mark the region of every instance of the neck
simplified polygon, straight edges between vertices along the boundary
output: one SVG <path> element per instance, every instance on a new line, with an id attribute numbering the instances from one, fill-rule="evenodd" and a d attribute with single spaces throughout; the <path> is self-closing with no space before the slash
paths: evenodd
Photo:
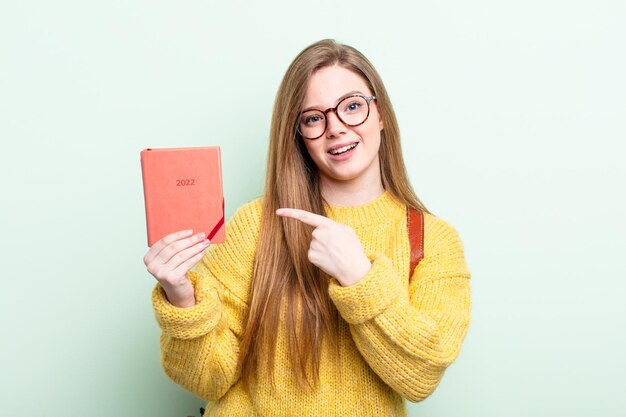
<path id="1" fill-rule="evenodd" d="M 377 180 L 368 179 L 345 181 L 338 181 L 322 176 L 320 184 L 322 196 L 329 205 L 336 206 L 342 206 L 346 207 L 363 205 L 373 201 L 384 193 L 384 188 L 379 174 Z"/>

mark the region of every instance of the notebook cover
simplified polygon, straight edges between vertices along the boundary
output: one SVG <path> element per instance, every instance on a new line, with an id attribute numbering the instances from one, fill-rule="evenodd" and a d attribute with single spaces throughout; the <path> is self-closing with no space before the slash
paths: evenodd
<path id="1" fill-rule="evenodd" d="M 193 229 L 195 233 L 203 232 L 212 243 L 223 243 L 225 239 L 224 201 L 222 183 L 220 147 L 191 147 L 189 148 L 150 148 L 140 151 L 147 227 L 148 246 L 151 246 L 166 235 L 180 230 Z"/>

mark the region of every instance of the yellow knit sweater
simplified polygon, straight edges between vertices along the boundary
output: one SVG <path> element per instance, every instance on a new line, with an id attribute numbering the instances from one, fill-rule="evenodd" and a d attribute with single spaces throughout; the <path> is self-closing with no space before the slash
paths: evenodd
<path id="1" fill-rule="evenodd" d="M 445 370 L 458 355 L 470 321 L 470 296 L 469 277 L 460 240 L 455 230 L 441 219 L 425 214 L 424 256 L 409 282 L 410 251 L 407 232 L 405 207 L 386 192 L 373 202 L 357 207 L 325 206 L 329 218 L 354 228 L 373 266 L 363 280 L 353 286 L 342 287 L 333 279 L 328 290 L 341 316 L 339 350 L 331 352 L 328 344 L 323 346 L 320 367 L 320 388 L 308 394 L 300 391 L 291 371 L 284 324 L 278 329 L 275 368 L 276 389 L 262 382 L 252 387 L 250 397 L 243 390 L 238 367 L 238 350 L 244 327 L 262 207 L 260 198 L 240 208 L 227 225 L 227 242 L 220 245 L 213 245 L 195 269 L 188 274 L 194 286 L 197 304 L 190 308 L 177 308 L 169 304 L 161 287 L 157 285 L 153 292 L 153 304 L 157 321 L 162 329 L 161 344 L 163 368 L 169 377 L 184 388 L 209 401 L 207 416 L 247 417 L 318 416 L 407 416 L 403 398 L 415 402 L 425 399 L 436 388 Z M 265 369 L 259 369 L 258 375 L 265 375 Z M 342 365 L 337 367 L 338 354 Z"/>

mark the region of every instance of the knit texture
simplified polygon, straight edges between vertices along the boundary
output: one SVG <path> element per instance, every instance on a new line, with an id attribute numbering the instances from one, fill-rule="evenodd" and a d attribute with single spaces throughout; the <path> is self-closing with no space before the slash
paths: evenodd
<path id="1" fill-rule="evenodd" d="M 189 308 L 178 308 L 170 305 L 158 283 L 152 294 L 155 316 L 161 328 L 161 361 L 166 374 L 175 382 L 209 402 L 205 416 L 251 417 L 314 416 L 407 416 L 403 399 L 415 402 L 423 400 L 434 391 L 447 368 L 458 355 L 469 325 L 471 308 L 469 278 L 461 242 L 455 230 L 441 219 L 425 213 L 424 256 L 409 282 L 410 250 L 406 221 L 406 207 L 386 192 L 373 202 L 357 207 L 325 206 L 329 218 L 354 228 L 372 264 L 370 271 L 359 283 L 345 288 L 332 278 L 328 291 L 340 314 L 338 347 L 332 350 L 330 343 L 323 343 L 320 367 L 320 386 L 315 392 L 302 392 L 298 387 L 288 358 L 286 326 L 280 322 L 276 339 L 275 389 L 261 381 L 252 387 L 250 397 L 242 388 L 238 363 L 239 346 L 245 325 L 244 321 L 249 305 L 251 282 L 262 208 L 260 198 L 247 204 L 238 210 L 227 226 L 227 239 L 224 244 L 212 246 L 203 259 L 188 275 L 195 289 L 197 305 Z M 265 363 L 260 363 L 257 375 L 265 375 Z"/>

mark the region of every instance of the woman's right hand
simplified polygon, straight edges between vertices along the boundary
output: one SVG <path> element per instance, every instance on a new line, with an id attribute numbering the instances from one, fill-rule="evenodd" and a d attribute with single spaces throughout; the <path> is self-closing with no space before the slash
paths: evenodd
<path id="1" fill-rule="evenodd" d="M 173 305 L 179 307 L 190 307 L 195 305 L 194 287 L 185 274 L 204 257 L 205 250 L 210 244 L 202 232 L 190 237 L 192 230 L 184 230 L 167 235 L 152 246 L 146 254 L 143 259 L 149 273 L 153 275 L 164 289 L 168 300 Z"/>

